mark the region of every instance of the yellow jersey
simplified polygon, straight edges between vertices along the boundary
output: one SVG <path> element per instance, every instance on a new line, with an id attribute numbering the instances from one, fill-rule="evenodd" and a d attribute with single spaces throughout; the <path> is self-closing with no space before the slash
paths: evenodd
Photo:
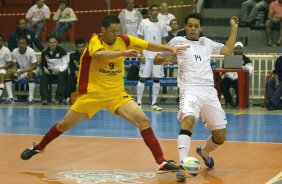
<path id="1" fill-rule="evenodd" d="M 94 35 L 90 40 L 88 45 L 80 59 L 80 63 L 81 63 L 78 76 L 78 91 L 80 94 L 93 92 L 102 97 L 111 98 L 115 94 L 119 94 L 124 91 L 124 79 L 123 81 L 124 73 L 124 58 L 123 56 L 105 60 L 103 61 L 97 61 L 94 57 L 94 53 L 99 50 L 119 51 L 124 50 L 130 49 L 143 50 L 148 47 L 148 42 L 138 38 L 128 35 L 122 35 L 118 36 L 114 44 L 110 45 L 104 42 L 101 35 Z"/>

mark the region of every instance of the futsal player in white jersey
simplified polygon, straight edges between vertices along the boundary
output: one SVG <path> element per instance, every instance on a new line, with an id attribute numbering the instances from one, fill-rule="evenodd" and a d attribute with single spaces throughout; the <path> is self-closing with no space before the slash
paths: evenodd
<path id="1" fill-rule="evenodd" d="M 12 75 L 12 68 L 13 66 L 12 57 L 11 53 L 9 49 L 3 45 L 3 38 L 1 34 L 0 35 L 0 102 L 3 92 L 4 88 L 6 84 L 6 87 L 8 95 L 8 99 L 7 99 L 6 103 L 15 103 L 12 92 L 12 83 L 11 79 L 9 79 Z M 5 83 L 5 84 L 4 86 L 4 81 Z"/>
<path id="2" fill-rule="evenodd" d="M 15 78 L 16 76 L 19 80 L 27 77 L 28 81 L 29 91 L 28 104 L 32 104 L 34 101 L 33 102 L 34 97 L 35 81 L 36 72 L 37 66 L 37 59 L 35 53 L 35 51 L 31 48 L 27 46 L 27 42 L 25 38 L 22 37 L 17 40 L 18 48 L 15 48 L 12 53 L 13 57 L 13 63 L 14 61 L 17 65 L 17 70 L 15 74 Z"/>
<path id="3" fill-rule="evenodd" d="M 203 159 L 207 167 L 212 168 L 214 167 L 214 161 L 210 154 L 210 152 L 214 150 L 224 143 L 226 136 L 226 126 L 227 122 L 225 113 L 221 106 L 220 102 L 217 96 L 217 92 L 214 87 L 213 74 L 210 64 L 212 54 L 228 55 L 232 55 L 237 33 L 238 21 L 237 17 L 232 17 L 230 20 L 231 29 L 229 37 L 225 45 L 211 40 L 205 37 L 200 37 L 200 33 L 202 32 L 202 18 L 199 14 L 195 13 L 185 17 L 185 23 L 186 37 L 175 37 L 167 44 L 171 46 L 182 45 L 188 45 L 191 47 L 184 51 L 176 53 L 176 56 L 169 56 L 165 53 L 159 53 L 154 60 L 154 64 L 160 64 L 169 63 L 177 59 L 179 68 L 178 71 L 178 84 L 180 91 L 180 105 L 178 117 L 181 123 L 181 129 L 178 138 L 178 145 L 179 159 L 181 160 L 188 156 L 193 128 L 199 117 L 201 117 L 204 124 L 211 132 L 211 134 L 203 147 L 197 147 L 196 151 Z M 185 181 L 185 178 L 179 171 L 176 176 L 179 181 Z"/>
<path id="4" fill-rule="evenodd" d="M 124 9 L 120 12 L 118 17 L 119 17 L 121 25 L 121 33 L 124 34 L 132 35 L 133 36 L 138 37 L 137 32 L 139 26 L 141 21 L 143 18 L 141 13 L 136 9 L 134 9 L 134 0 L 126 0 L 126 9 Z"/>
<path id="5" fill-rule="evenodd" d="M 141 61 L 140 69 L 139 74 L 139 81 L 137 85 L 137 103 L 140 107 L 142 103 L 142 98 L 146 79 L 152 77 L 153 79 L 152 100 L 151 109 L 159 111 L 163 109 L 156 105 L 157 98 L 159 94 L 160 88 L 160 78 L 164 77 L 163 65 L 153 65 L 153 61 L 157 53 L 155 52 L 144 50 L 140 57 Z M 150 17 L 141 21 L 137 34 L 143 39 L 155 43 L 161 44 L 166 44 L 166 38 L 168 34 L 165 28 L 165 23 L 156 19 L 159 12 L 159 5 L 151 5 L 149 9 L 150 13 Z"/>

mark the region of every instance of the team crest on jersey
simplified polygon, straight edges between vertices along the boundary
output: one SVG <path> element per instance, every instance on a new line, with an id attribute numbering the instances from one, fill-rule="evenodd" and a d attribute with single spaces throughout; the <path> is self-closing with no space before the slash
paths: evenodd
<path id="1" fill-rule="evenodd" d="M 116 170 L 70 170 L 72 171 L 67 171 L 59 173 L 63 177 L 50 178 L 46 178 L 43 180 L 48 181 L 59 181 L 68 180 L 83 184 L 96 184 L 112 182 L 123 184 L 127 184 L 129 183 L 133 184 L 136 183 L 140 184 L 144 182 L 140 181 L 143 178 L 148 179 L 153 178 L 155 177 L 155 173 L 151 172 L 136 172 L 132 171 Z"/>
<path id="2" fill-rule="evenodd" d="M 199 44 L 200 42 L 200 45 L 204 46 L 205 44 L 204 45 L 204 40 L 200 40 Z"/>

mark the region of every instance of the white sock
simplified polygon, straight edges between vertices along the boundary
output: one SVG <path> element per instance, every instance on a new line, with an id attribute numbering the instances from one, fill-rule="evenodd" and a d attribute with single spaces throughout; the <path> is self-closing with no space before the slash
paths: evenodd
<path id="1" fill-rule="evenodd" d="M 8 98 L 13 98 L 12 89 L 12 81 L 7 81 L 9 82 L 5 82 L 6 90 L 7 88 Z"/>
<path id="2" fill-rule="evenodd" d="M 0 97 L 1 97 L 4 89 L 4 85 L 5 87 L 4 83 L 1 83 L 0 86 Z"/>
<path id="3" fill-rule="evenodd" d="M 31 81 L 28 83 L 29 87 L 29 101 L 33 100 L 35 86 L 35 82 L 33 80 L 31 83 Z"/>
<path id="4" fill-rule="evenodd" d="M 181 161 L 186 157 L 188 157 L 190 146 L 191 138 L 190 136 L 181 134 L 182 135 L 178 135 L 178 148 L 179 160 Z"/>
<path id="5" fill-rule="evenodd" d="M 219 145 L 213 142 L 212 137 L 212 135 L 210 135 L 205 144 L 202 148 L 202 152 L 204 157 L 209 156 L 210 152 L 211 152 L 216 149 L 217 149 Z"/>
<path id="6" fill-rule="evenodd" d="M 152 94 L 152 105 L 156 104 L 157 99 L 159 94 L 160 88 L 160 83 L 155 83 L 154 81 L 153 85 Z"/>
<path id="7" fill-rule="evenodd" d="M 137 104 L 142 104 L 142 98 L 144 90 L 145 84 L 139 81 L 137 85 Z"/>

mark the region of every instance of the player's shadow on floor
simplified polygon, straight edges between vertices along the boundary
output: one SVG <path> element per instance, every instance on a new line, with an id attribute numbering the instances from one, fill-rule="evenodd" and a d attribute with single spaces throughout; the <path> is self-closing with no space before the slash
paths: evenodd
<path id="1" fill-rule="evenodd" d="M 209 172 L 213 170 L 214 169 L 205 168 L 207 169 L 202 169 L 200 173 L 205 179 L 205 181 L 206 179 L 208 183 L 204 183 L 206 184 L 210 183 L 211 184 L 215 184 L 213 183 L 220 184 L 224 184 L 224 181 L 217 177 L 209 174 Z"/>

